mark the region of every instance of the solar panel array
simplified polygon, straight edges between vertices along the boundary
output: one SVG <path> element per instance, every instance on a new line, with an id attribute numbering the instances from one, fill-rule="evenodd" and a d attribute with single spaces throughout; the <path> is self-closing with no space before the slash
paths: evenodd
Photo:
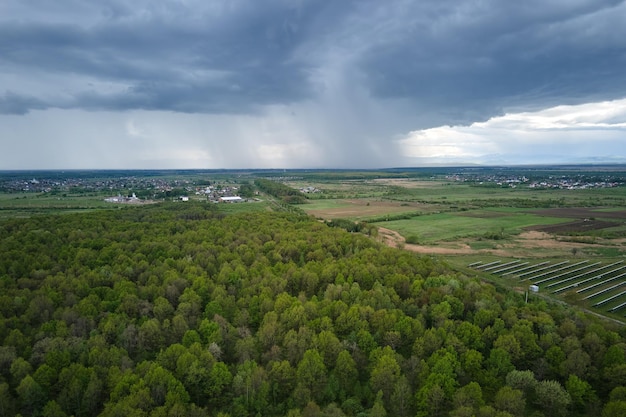
<path id="1" fill-rule="evenodd" d="M 577 298 L 589 303 L 592 307 L 613 313 L 619 313 L 626 312 L 626 264 L 621 260 L 612 263 L 586 260 L 576 261 L 552 261 L 534 262 L 526 260 L 517 260 L 508 262 L 498 261 L 484 263 L 480 261 L 468 265 L 473 269 L 507 278 L 525 281 L 530 285 L 538 286 L 540 292 L 548 292 L 560 296 L 575 293 Z"/>

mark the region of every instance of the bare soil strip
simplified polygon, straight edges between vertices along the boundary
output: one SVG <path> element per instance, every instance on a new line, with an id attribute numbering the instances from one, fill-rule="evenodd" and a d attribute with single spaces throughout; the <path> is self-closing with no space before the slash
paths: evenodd
<path id="1" fill-rule="evenodd" d="M 602 218 L 603 219 L 621 219 L 626 220 L 626 210 L 612 211 L 598 211 L 598 209 L 588 208 L 581 207 L 583 208 L 556 208 L 544 209 L 530 210 L 531 213 L 543 216 L 556 217 L 562 217 L 584 219 Z"/>

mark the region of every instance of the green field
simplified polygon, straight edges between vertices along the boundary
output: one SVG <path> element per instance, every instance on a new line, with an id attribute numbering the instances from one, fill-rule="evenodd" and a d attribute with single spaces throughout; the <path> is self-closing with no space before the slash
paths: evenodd
<path id="1" fill-rule="evenodd" d="M 98 209 L 110 209 L 115 207 L 104 201 L 104 197 L 99 196 L 71 195 L 61 196 L 57 195 L 45 194 L 13 193 L 0 193 L 0 219 L 4 219 L 16 217 L 27 217 L 40 214 L 47 214 L 70 213 Z"/>
<path id="2" fill-rule="evenodd" d="M 539 225 L 564 223 L 569 219 L 544 217 L 526 213 L 521 210 L 493 210 L 488 211 L 489 215 L 485 215 L 486 211 L 473 211 L 460 213 L 445 213 L 420 216 L 405 220 L 400 220 L 377 223 L 380 225 L 399 232 L 405 236 L 417 235 L 421 244 L 432 244 L 442 241 L 451 241 L 466 238 L 478 238 L 488 236 L 497 239 L 520 233 L 524 227 Z"/>
<path id="3" fill-rule="evenodd" d="M 321 210 L 334 210 L 340 208 L 345 208 L 350 207 L 350 203 L 345 200 L 337 199 L 322 199 L 318 200 L 314 200 L 310 201 L 302 207 L 306 211 Z"/>
<path id="4" fill-rule="evenodd" d="M 419 179 L 398 180 L 398 179 L 357 180 L 291 181 L 286 183 L 295 188 L 314 187 L 321 192 L 306 195 L 309 200 L 314 201 L 332 199 L 368 198 L 402 202 L 416 202 L 446 205 L 462 205 L 474 208 L 496 206 L 546 207 L 557 205 L 567 205 L 571 206 L 626 205 L 626 191 L 620 187 L 616 188 L 564 189 L 543 189 L 505 186 L 451 181 L 438 177 L 429 180 Z"/>

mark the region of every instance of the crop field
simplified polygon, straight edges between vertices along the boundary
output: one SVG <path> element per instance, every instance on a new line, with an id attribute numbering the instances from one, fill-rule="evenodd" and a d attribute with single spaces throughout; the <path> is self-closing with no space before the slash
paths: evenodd
<path id="1" fill-rule="evenodd" d="M 491 274 L 507 280 L 514 286 L 523 288 L 557 297 L 571 303 L 605 314 L 616 315 L 621 318 L 626 317 L 626 264 L 623 259 L 613 260 L 574 259 L 540 261 L 535 259 L 531 260 L 518 259 L 514 260 L 479 261 L 471 263 L 469 267 L 482 272 Z"/>
<path id="2" fill-rule="evenodd" d="M 311 187 L 317 190 L 316 195 L 307 195 L 308 203 L 300 206 L 305 212 L 322 219 L 343 218 L 354 221 L 365 221 L 400 234 L 401 239 L 408 239 L 413 246 L 407 245 L 409 249 L 426 252 L 426 248 L 416 248 L 415 244 L 432 247 L 434 253 L 441 247 L 470 249 L 479 252 L 528 247 L 530 239 L 519 239 L 533 230 L 550 235 L 554 243 L 550 249 L 550 256 L 562 255 L 558 249 L 571 250 L 574 243 L 582 244 L 589 255 L 622 255 L 621 245 L 606 240 L 626 239 L 626 212 L 622 209 L 626 204 L 626 197 L 623 188 L 542 189 L 526 187 L 496 186 L 492 183 L 452 181 L 448 178 L 384 178 L 364 180 L 306 181 L 291 182 L 292 187 Z M 350 193 L 355 196 L 349 198 L 340 197 Z M 542 245 L 547 245 L 547 239 L 542 239 Z"/>
<path id="3" fill-rule="evenodd" d="M 390 214 L 407 213 L 415 213 L 427 209 L 425 206 L 415 203 L 411 204 L 392 201 L 383 201 L 372 199 L 333 199 L 329 200 L 316 200 L 300 207 L 313 216 L 327 220 L 339 218 L 348 218 L 357 221 L 366 220 Z"/>
<path id="4" fill-rule="evenodd" d="M 15 193 L 8 194 L 0 193 L 0 220 L 15 217 L 27 217 L 38 214 L 70 213 L 96 209 L 112 208 L 110 204 L 104 202 L 103 198 L 99 196 L 65 195 L 67 196 L 44 194 L 37 194 Z"/>
<path id="5" fill-rule="evenodd" d="M 600 200 L 610 205 L 616 205 L 626 201 L 626 196 L 620 189 L 610 188 L 570 190 L 566 189 L 537 189 L 496 186 L 489 184 L 458 182 L 437 178 L 427 180 L 419 179 L 392 179 L 324 181 L 289 181 L 285 184 L 297 189 L 314 186 L 319 192 L 307 195 L 310 200 L 327 199 L 337 199 L 372 198 L 403 202 L 439 203 L 445 206 L 463 205 L 475 208 L 490 206 L 522 205 L 537 208 L 553 206 L 554 204 L 565 203 L 578 206 L 597 206 Z"/>
<path id="6" fill-rule="evenodd" d="M 518 210 L 513 211 L 509 210 L 476 210 L 478 211 L 445 213 L 420 216 L 409 219 L 384 222 L 384 227 L 397 231 L 406 236 L 414 235 L 418 237 L 421 244 L 434 244 L 441 241 L 450 241 L 467 238 L 480 238 L 485 237 L 497 240 L 503 239 L 508 235 L 518 234 L 526 227 L 538 225 L 559 224 L 567 220 L 559 217 L 544 217 Z"/>

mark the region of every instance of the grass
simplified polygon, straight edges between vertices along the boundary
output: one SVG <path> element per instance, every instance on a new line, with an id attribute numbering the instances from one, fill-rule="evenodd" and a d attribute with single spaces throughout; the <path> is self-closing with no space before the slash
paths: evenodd
<path id="1" fill-rule="evenodd" d="M 332 210 L 340 208 L 346 208 L 352 206 L 344 200 L 334 199 L 322 199 L 320 200 L 310 200 L 306 205 L 302 205 L 302 207 L 305 211 L 320 210 Z"/>
<path id="2" fill-rule="evenodd" d="M 0 193 L 0 209 L 57 209 L 88 208 L 106 208 L 112 205 L 104 201 L 105 195 L 92 194 L 78 195 L 69 194 L 61 195 L 57 195 L 46 193 L 29 194 L 23 193 Z"/>
<path id="3" fill-rule="evenodd" d="M 256 202 L 246 202 L 229 204 L 227 203 L 219 203 L 215 204 L 217 207 L 218 211 L 229 214 L 243 213 L 247 213 L 262 212 L 267 211 L 269 207 L 268 203 L 264 201 L 260 201 Z"/>
<path id="4" fill-rule="evenodd" d="M 593 248 L 588 251 L 593 253 L 599 256 L 615 258 L 616 257 L 622 257 L 626 255 L 626 251 L 619 247 L 610 247 L 602 246 L 604 247 Z"/>
<path id="5" fill-rule="evenodd" d="M 43 214 L 50 214 L 73 213 L 99 209 L 111 209 L 116 206 L 105 202 L 103 196 L 89 195 L 68 195 L 62 196 L 43 193 L 39 194 L 11 193 L 0 193 L 0 221 L 11 218 L 26 217 Z"/>
<path id="6" fill-rule="evenodd" d="M 521 211 L 521 210 L 506 209 L 504 210 L 493 210 L 489 212 L 501 214 L 497 216 L 483 217 L 477 212 L 478 216 L 471 216 L 472 212 L 454 213 L 444 213 L 421 216 L 406 220 L 400 220 L 378 223 L 382 226 L 399 232 L 404 236 L 415 235 L 419 236 L 422 243 L 431 244 L 442 241 L 450 241 L 458 239 L 471 237 L 476 238 L 494 234 L 503 236 L 519 234 L 524 227 L 542 224 L 556 224 L 569 221 L 572 219 L 543 217 Z"/>
<path id="7" fill-rule="evenodd" d="M 470 248 L 474 250 L 491 249 L 495 249 L 496 247 L 495 243 L 493 241 L 483 240 L 479 241 L 470 242 L 469 244 Z"/>

